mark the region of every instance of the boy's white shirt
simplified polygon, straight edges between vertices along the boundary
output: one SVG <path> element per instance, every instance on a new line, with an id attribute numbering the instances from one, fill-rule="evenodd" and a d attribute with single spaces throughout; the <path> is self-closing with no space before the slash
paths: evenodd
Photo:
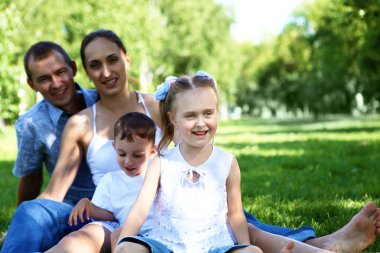
<path id="1" fill-rule="evenodd" d="M 129 212 L 136 200 L 142 186 L 144 179 L 144 175 L 142 175 L 131 177 L 127 175 L 124 171 L 120 170 L 114 172 L 110 172 L 103 176 L 98 185 L 92 199 L 92 203 L 99 207 L 112 212 L 120 225 L 123 225 L 127 216 Z M 153 224 L 152 207 L 150 212 L 141 229 L 140 234 L 144 235 L 152 228 Z"/>

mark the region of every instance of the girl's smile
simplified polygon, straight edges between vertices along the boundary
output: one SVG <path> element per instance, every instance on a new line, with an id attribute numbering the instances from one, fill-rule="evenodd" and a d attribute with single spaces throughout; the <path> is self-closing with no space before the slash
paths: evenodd
<path id="1" fill-rule="evenodd" d="M 174 114 L 170 113 L 172 122 L 178 129 L 182 145 L 188 145 L 191 147 L 203 148 L 210 143 L 217 129 L 217 104 L 218 100 L 215 91 L 209 87 L 203 87 L 184 91 L 177 94 L 175 99 Z M 195 104 L 194 101 L 198 101 Z"/>

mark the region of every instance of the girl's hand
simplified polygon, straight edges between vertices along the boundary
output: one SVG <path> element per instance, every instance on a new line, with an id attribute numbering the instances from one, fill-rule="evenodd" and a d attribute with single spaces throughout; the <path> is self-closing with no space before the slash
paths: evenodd
<path id="1" fill-rule="evenodd" d="M 86 214 L 86 219 L 89 220 L 90 220 L 90 215 L 93 203 L 87 198 L 83 198 L 76 204 L 70 214 L 68 223 L 70 226 L 77 225 L 78 223 L 78 218 L 79 216 L 79 220 L 83 223 L 85 221 L 83 217 L 84 213 Z"/>

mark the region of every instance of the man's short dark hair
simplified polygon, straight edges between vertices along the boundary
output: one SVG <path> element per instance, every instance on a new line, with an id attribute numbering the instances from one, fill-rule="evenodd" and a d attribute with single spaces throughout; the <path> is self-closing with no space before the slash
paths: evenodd
<path id="1" fill-rule="evenodd" d="M 63 56 L 64 60 L 68 65 L 69 66 L 71 66 L 72 60 L 71 58 L 63 48 L 59 45 L 53 42 L 49 41 L 41 41 L 31 46 L 27 52 L 24 57 L 24 68 L 27 75 L 27 77 L 30 81 L 32 78 L 32 74 L 29 68 L 29 61 L 31 57 L 35 60 L 41 60 L 46 58 L 54 51 L 55 51 L 59 53 Z"/>

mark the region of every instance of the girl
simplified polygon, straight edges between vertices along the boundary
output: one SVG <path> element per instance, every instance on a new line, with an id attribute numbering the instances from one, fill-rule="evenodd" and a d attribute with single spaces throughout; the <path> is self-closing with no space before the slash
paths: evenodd
<path id="1" fill-rule="evenodd" d="M 211 144 L 217 128 L 217 111 L 218 98 L 215 80 L 202 72 L 192 76 L 184 76 L 180 78 L 170 77 L 160 86 L 156 95 L 156 99 L 160 100 L 160 113 L 164 131 L 158 147 L 159 156 L 154 158 L 147 172 L 143 186 L 137 200 L 131 210 L 121 231 L 119 245 L 116 252 L 218 252 L 262 252 L 258 247 L 250 246 L 247 223 L 242 208 L 240 188 L 240 172 L 238 164 L 232 154 L 226 152 Z M 145 220 L 157 193 L 154 211 L 155 223 L 152 230 L 147 237 L 136 236 Z M 173 139 L 175 129 L 179 132 L 180 144 L 168 151 L 162 152 Z M 228 223 L 238 244 L 235 246 L 230 236 Z"/>

